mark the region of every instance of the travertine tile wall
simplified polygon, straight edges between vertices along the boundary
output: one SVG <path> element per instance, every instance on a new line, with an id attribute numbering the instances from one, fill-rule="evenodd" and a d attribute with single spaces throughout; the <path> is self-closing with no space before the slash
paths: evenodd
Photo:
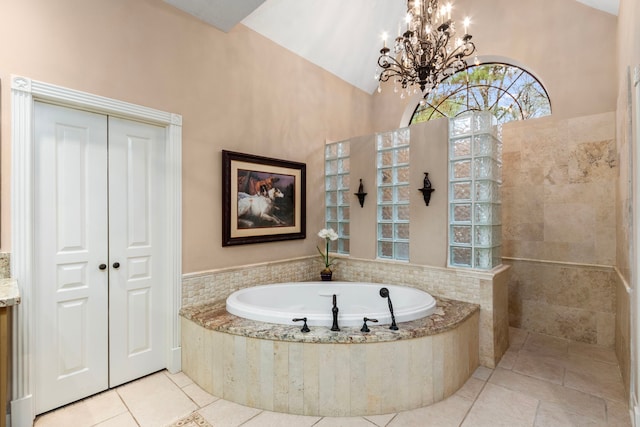
<path id="1" fill-rule="evenodd" d="M 614 346 L 616 292 L 614 268 L 616 253 L 616 188 L 618 176 L 618 163 L 615 139 L 615 112 L 557 121 L 552 117 L 506 124 L 503 129 L 503 255 L 513 268 L 509 285 L 510 325 L 578 341 Z"/>
<path id="2" fill-rule="evenodd" d="M 509 287 L 509 316 L 511 326 L 576 341 L 613 347 L 615 341 L 616 299 L 616 274 L 614 268 L 533 261 L 505 261 L 512 266 Z"/>
<path id="3" fill-rule="evenodd" d="M 480 363 L 484 366 L 494 368 L 508 347 L 508 318 L 507 311 L 509 270 L 506 266 L 489 271 L 482 271 L 442 268 L 388 261 L 368 260 L 343 257 L 338 260 L 334 270 L 334 280 L 356 281 L 404 285 L 418 288 L 437 296 L 473 303 L 480 305 L 480 347 L 479 351 Z M 317 256 L 297 259 L 185 275 L 183 281 L 183 306 L 223 300 L 235 290 L 255 285 L 281 282 L 318 280 L 320 268 Z"/>
<path id="4" fill-rule="evenodd" d="M 182 306 L 188 306 L 203 303 L 224 300 L 234 291 L 248 287 L 263 284 L 319 280 L 319 272 L 321 268 L 321 260 L 317 257 L 302 257 L 304 258 L 277 261 L 208 271 L 183 275 L 182 288 Z"/>

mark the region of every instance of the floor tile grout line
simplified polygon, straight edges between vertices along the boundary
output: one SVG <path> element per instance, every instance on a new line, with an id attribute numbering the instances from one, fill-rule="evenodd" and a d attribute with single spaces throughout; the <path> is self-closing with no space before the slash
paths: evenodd
<path id="1" fill-rule="evenodd" d="M 129 414 L 133 418 L 136 425 L 141 426 L 133 416 L 129 410 L 128 410 L 124 412 L 122 412 L 118 414 L 102 420 L 99 422 L 94 424 L 93 423 L 91 427 L 95 427 L 110 420 L 111 420 L 123 415 L 124 414 Z"/>
<path id="2" fill-rule="evenodd" d="M 495 367 L 491 373 L 487 379 L 483 381 L 483 384 L 480 390 L 477 394 L 472 401 L 471 405 L 469 407 L 466 411 L 463 417 L 458 426 L 459 427 L 463 425 L 469 414 L 475 405 L 479 397 L 482 393 L 486 386 L 489 382 L 490 378 L 494 375 L 495 371 Z M 470 378 L 474 377 L 472 375 Z"/>
<path id="3" fill-rule="evenodd" d="M 398 413 L 395 413 L 393 417 L 386 423 L 384 427 L 385 427 L 389 426 L 394 419 L 398 416 Z"/>
<path id="4" fill-rule="evenodd" d="M 247 423 L 253 419 L 257 417 L 261 414 L 265 412 L 264 410 L 260 410 L 258 413 L 246 420 L 240 423 L 238 426 L 239 427 L 246 424 Z"/>
<path id="5" fill-rule="evenodd" d="M 136 424 L 140 427 L 141 427 L 141 424 L 135 416 L 120 393 L 119 392 L 119 388 L 123 386 L 119 386 L 114 389 L 114 390 L 125 407 L 126 407 L 127 411 L 131 416 Z"/>
<path id="6" fill-rule="evenodd" d="M 381 427 L 376 423 L 375 423 L 363 416 L 360 417 L 360 418 L 365 421 L 371 424 L 371 426 L 376 427 Z"/>
<path id="7" fill-rule="evenodd" d="M 536 426 L 536 422 L 538 418 L 539 412 L 542 402 L 541 400 L 537 399 L 538 403 L 537 404 L 536 409 L 533 420 L 532 427 L 534 427 Z"/>
<path id="8" fill-rule="evenodd" d="M 191 384 L 196 384 L 189 378 L 192 382 L 182 387 L 175 381 L 167 370 L 162 371 L 166 377 L 170 380 L 170 382 L 174 384 L 179 390 L 181 392 L 185 395 L 187 399 L 194 403 L 196 407 L 196 409 L 192 411 L 188 414 L 179 418 L 178 421 L 183 418 L 188 417 L 192 415 L 200 409 L 202 408 L 199 404 L 192 399 L 183 389 L 185 387 Z M 169 424 L 169 425 L 173 424 L 173 422 Z"/>

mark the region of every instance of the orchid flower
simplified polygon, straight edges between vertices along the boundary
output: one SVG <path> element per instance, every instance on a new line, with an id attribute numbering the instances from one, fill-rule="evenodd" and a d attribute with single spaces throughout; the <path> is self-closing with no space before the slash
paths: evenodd
<path id="1" fill-rule="evenodd" d="M 338 234 L 331 228 L 326 229 L 319 230 L 318 236 L 325 240 L 325 250 L 324 254 L 317 246 L 318 251 L 322 257 L 325 265 L 325 269 L 329 270 L 329 267 L 333 264 L 333 260 L 330 259 L 329 254 L 329 247 L 330 241 L 334 241 L 338 239 Z"/>

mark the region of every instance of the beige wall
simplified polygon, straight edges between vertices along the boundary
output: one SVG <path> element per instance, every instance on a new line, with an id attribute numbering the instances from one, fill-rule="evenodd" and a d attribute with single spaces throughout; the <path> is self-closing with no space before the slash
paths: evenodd
<path id="1" fill-rule="evenodd" d="M 456 0 L 455 5 L 456 13 L 472 17 L 471 33 L 481 60 L 500 60 L 522 66 L 538 78 L 548 91 L 552 104 L 553 116 L 560 119 L 588 115 L 615 110 L 615 72 L 616 17 L 586 6 L 576 1 L 560 0 L 487 0 L 480 2 L 469 0 Z M 385 85 L 381 94 L 374 94 L 375 102 L 374 122 L 376 131 L 392 129 L 408 123 L 401 120 L 405 110 L 413 111 L 419 98 L 401 101 L 390 85 Z"/>
<path id="2" fill-rule="evenodd" d="M 313 254 L 318 240 L 313 238 L 324 222 L 323 210 L 318 208 L 323 202 L 323 146 L 326 140 L 337 140 L 371 132 L 371 97 L 241 25 L 226 34 L 158 0 L 81 0 L 0 0 L 1 15 L 0 36 L 4 46 L 0 50 L 2 171 L 1 218 L 1 250 L 10 251 L 10 212 L 11 140 L 10 75 L 14 74 L 179 114 L 183 116 L 183 271 L 187 272 Z M 307 216 L 308 240 L 221 248 L 221 149 L 226 149 L 307 163 L 308 201 Z"/>

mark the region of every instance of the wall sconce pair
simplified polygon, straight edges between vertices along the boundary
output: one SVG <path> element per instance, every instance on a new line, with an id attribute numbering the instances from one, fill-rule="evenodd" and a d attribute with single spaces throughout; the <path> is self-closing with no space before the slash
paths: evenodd
<path id="1" fill-rule="evenodd" d="M 423 188 L 418 189 L 422 192 L 426 206 L 429 206 L 430 199 L 431 197 L 431 193 L 435 191 L 432 187 L 432 185 L 428 177 L 428 173 L 424 172 L 425 176 L 423 182 Z M 358 198 L 361 208 L 364 204 L 365 197 L 368 193 L 364 192 L 362 179 L 360 179 L 359 187 L 357 193 L 354 193 Z"/>

